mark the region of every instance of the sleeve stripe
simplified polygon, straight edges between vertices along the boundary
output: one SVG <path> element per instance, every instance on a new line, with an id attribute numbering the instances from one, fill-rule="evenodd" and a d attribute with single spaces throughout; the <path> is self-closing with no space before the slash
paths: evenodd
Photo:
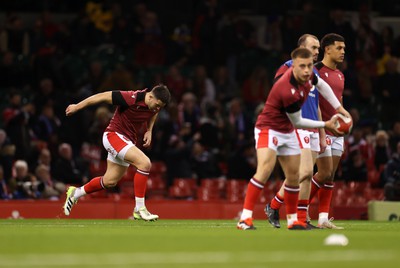
<path id="1" fill-rule="evenodd" d="M 129 107 L 129 106 L 125 100 L 120 92 L 121 91 L 112 91 L 112 101 L 113 105 L 117 105 L 123 107 L 121 108 L 125 108 Z"/>

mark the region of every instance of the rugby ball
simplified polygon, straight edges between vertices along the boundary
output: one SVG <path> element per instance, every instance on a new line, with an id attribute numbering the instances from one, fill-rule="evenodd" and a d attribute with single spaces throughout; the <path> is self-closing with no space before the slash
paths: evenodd
<path id="1" fill-rule="evenodd" d="M 334 115 L 335 116 L 339 119 L 336 122 L 336 129 L 339 131 L 345 133 L 343 134 L 347 134 L 351 132 L 353 124 L 352 118 L 347 117 L 339 113 Z"/>

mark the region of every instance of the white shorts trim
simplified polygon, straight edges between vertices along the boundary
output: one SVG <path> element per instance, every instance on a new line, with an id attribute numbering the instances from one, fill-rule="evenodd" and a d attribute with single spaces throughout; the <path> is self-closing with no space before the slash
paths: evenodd
<path id="1" fill-rule="evenodd" d="M 326 135 L 326 141 L 327 145 L 325 151 L 317 156 L 317 158 L 325 157 L 329 157 L 336 156 L 341 157 L 343 153 L 344 149 L 344 137 L 338 137 L 330 135 Z"/>
<path id="2" fill-rule="evenodd" d="M 103 145 L 105 149 L 106 149 L 108 153 L 107 160 L 109 160 L 112 162 L 122 166 L 128 166 L 131 164 L 124 160 L 126 153 L 130 148 L 135 146 L 132 142 L 126 138 L 121 134 L 116 132 L 105 132 L 103 135 Z M 115 134 L 117 135 L 112 135 Z"/>
<path id="3" fill-rule="evenodd" d="M 295 131 L 288 133 L 283 133 L 269 129 L 262 129 L 254 128 L 254 135 L 256 143 L 256 149 L 263 148 L 269 148 L 276 151 L 277 155 L 297 155 L 301 153 L 298 138 Z"/>
<path id="4" fill-rule="evenodd" d="M 319 133 L 306 130 L 302 129 L 296 129 L 297 134 L 299 138 L 300 147 L 303 149 L 311 149 L 311 151 L 319 152 L 320 150 L 320 144 Z"/>

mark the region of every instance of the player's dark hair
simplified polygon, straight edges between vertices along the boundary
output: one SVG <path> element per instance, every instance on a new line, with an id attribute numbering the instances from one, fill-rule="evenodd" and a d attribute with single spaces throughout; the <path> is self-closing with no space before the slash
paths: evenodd
<path id="1" fill-rule="evenodd" d="M 318 39 L 315 35 L 309 34 L 303 34 L 298 40 L 298 41 L 297 45 L 300 46 L 304 46 L 308 37 L 310 37 L 316 40 L 318 40 Z"/>
<path id="2" fill-rule="evenodd" d="M 344 37 L 338 34 L 332 33 L 328 33 L 330 34 L 326 34 L 321 40 L 321 49 L 324 53 L 326 47 L 332 45 L 337 41 L 338 42 L 345 42 L 345 41 Z"/>
<path id="3" fill-rule="evenodd" d="M 170 102 L 171 96 L 169 89 L 165 85 L 161 84 L 159 84 L 153 88 L 151 92 L 152 92 L 156 99 L 160 100 L 166 105 Z"/>
<path id="4" fill-rule="evenodd" d="M 300 47 L 295 49 L 291 52 L 291 57 L 293 60 L 297 58 L 310 58 L 312 57 L 312 53 L 309 49 Z"/>

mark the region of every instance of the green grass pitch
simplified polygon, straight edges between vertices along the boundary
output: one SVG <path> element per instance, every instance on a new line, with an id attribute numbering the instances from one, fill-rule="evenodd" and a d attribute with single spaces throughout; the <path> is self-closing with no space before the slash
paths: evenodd
<path id="1" fill-rule="evenodd" d="M 84 220 L 66 219 L 41 220 L 23 219 L 21 220 L 0 220 L 0 267 L 171 267 L 242 267 L 293 267 L 297 268 L 326 267 L 373 267 L 377 268 L 400 267 L 400 222 L 336 221 L 337 225 L 344 226 L 346 230 L 328 230 L 290 231 L 285 228 L 274 229 L 264 220 L 255 221 L 257 231 L 236 231 L 236 220 L 160 220 L 156 222 L 150 222 L 123 220 Z M 325 238 L 334 233 L 344 234 L 350 242 L 347 246 L 328 246 L 323 243 Z"/>

